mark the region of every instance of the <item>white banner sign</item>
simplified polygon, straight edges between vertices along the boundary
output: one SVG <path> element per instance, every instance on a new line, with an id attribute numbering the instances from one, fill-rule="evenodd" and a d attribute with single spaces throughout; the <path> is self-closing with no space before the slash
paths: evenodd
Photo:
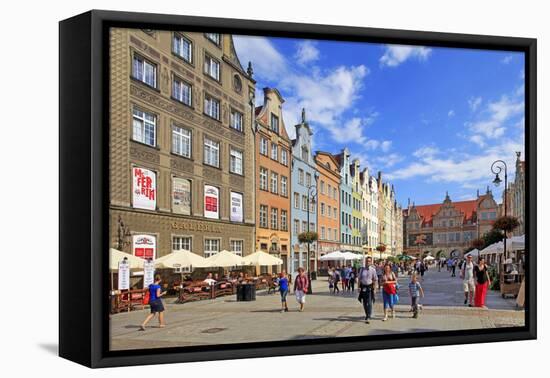
<path id="1" fill-rule="evenodd" d="M 154 283 L 154 272 L 155 272 L 153 260 L 146 260 L 144 263 L 144 276 L 143 280 L 144 288 L 148 288 L 150 284 Z"/>
<path id="2" fill-rule="evenodd" d="M 154 260 L 156 257 L 156 240 L 155 236 L 145 234 L 133 235 L 133 254 L 137 257 L 145 259 L 150 259 Z"/>
<path id="3" fill-rule="evenodd" d="M 130 286 L 130 265 L 121 261 L 118 266 L 118 290 L 129 290 Z"/>
<path id="4" fill-rule="evenodd" d="M 231 215 L 230 217 L 231 221 L 240 222 L 244 221 L 243 220 L 243 195 L 239 193 L 231 192 Z"/>
<path id="5" fill-rule="evenodd" d="M 156 210 L 156 173 L 150 170 L 138 167 L 134 167 L 132 170 L 133 179 L 132 198 L 133 207 L 136 208 L 152 210 Z"/>
<path id="6" fill-rule="evenodd" d="M 205 185 L 204 190 L 204 215 L 206 218 L 219 219 L 219 189 L 216 187 L 208 185 Z"/>

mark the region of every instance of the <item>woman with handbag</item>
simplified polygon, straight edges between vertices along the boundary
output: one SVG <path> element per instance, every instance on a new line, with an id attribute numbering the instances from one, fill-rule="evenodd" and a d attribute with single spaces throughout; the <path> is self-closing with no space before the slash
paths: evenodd
<path id="1" fill-rule="evenodd" d="M 483 257 L 480 257 L 479 260 L 478 265 L 474 267 L 474 275 L 476 283 L 474 303 L 475 307 L 481 307 L 485 308 L 485 301 L 488 288 L 491 284 L 491 281 L 488 272 L 488 270 Z"/>
<path id="2" fill-rule="evenodd" d="M 388 315 L 391 310 L 391 317 L 395 318 L 394 306 L 397 302 L 397 279 L 394 273 L 393 273 L 390 265 L 386 264 L 384 267 L 384 271 L 381 279 L 382 283 L 383 290 L 382 291 L 383 295 L 384 315 L 383 321 L 388 321 Z"/>
<path id="3" fill-rule="evenodd" d="M 161 292 L 161 288 L 160 284 L 161 280 L 160 275 L 157 274 L 155 277 L 154 283 L 150 285 L 148 289 L 149 293 L 149 297 L 150 313 L 146 318 L 140 327 L 140 331 L 145 331 L 145 327 L 148 322 L 158 313 L 159 317 L 159 328 L 165 327 L 164 318 L 164 307 L 161 298 L 167 292 Z"/>

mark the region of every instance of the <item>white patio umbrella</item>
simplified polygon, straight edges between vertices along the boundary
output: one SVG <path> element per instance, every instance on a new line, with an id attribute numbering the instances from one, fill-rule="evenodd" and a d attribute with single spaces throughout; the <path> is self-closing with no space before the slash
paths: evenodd
<path id="1" fill-rule="evenodd" d="M 123 261 L 125 258 L 131 269 L 139 269 L 139 268 L 143 269 L 145 260 L 128 253 L 120 251 L 111 247 L 109 250 L 109 269 L 111 273 L 111 288 L 113 288 L 114 282 L 114 274 L 118 269 L 119 262 Z"/>
<path id="2" fill-rule="evenodd" d="M 480 251 L 478 249 L 474 249 L 470 251 L 464 255 L 466 257 L 471 255 L 473 257 L 479 257 L 479 255 Z"/>
<path id="3" fill-rule="evenodd" d="M 428 255 L 429 256 L 424 257 L 424 260 L 431 261 L 431 260 L 435 260 L 436 259 L 432 256 Z"/>
<path id="4" fill-rule="evenodd" d="M 227 267 L 243 265 L 243 258 L 233 253 L 226 250 L 222 250 L 222 251 L 214 255 L 213 255 L 206 259 L 207 267 Z"/>
<path id="5" fill-rule="evenodd" d="M 345 254 L 339 251 L 334 251 L 320 257 L 321 262 L 322 261 L 326 261 L 343 260 L 345 259 Z"/>
<path id="6" fill-rule="evenodd" d="M 344 252 L 343 255 L 345 260 L 360 260 L 363 258 L 362 255 L 356 254 L 357 253 L 348 252 Z"/>
<path id="7" fill-rule="evenodd" d="M 246 265 L 264 266 L 281 265 L 283 264 L 283 260 L 260 250 L 259 250 L 254 253 L 244 257 L 243 260 Z"/>
<path id="8" fill-rule="evenodd" d="M 159 258 L 155 261 L 155 266 L 162 268 L 173 268 L 177 266 L 192 267 L 207 267 L 208 264 L 205 258 L 191 252 L 187 250 L 175 250 L 171 253 L 166 255 Z"/>
<path id="9" fill-rule="evenodd" d="M 130 265 L 130 269 L 134 269 L 143 268 L 145 260 L 128 253 L 120 251 L 114 248 L 110 248 L 109 253 L 109 268 L 112 272 L 118 270 L 118 264 L 125 258 Z"/>

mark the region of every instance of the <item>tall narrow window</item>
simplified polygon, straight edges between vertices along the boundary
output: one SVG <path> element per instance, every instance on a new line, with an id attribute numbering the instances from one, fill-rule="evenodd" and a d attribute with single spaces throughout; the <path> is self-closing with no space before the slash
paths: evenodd
<path id="1" fill-rule="evenodd" d="M 267 228 L 268 226 L 267 216 L 268 206 L 266 205 L 260 205 L 260 212 L 259 216 L 260 220 L 260 227 Z"/>
<path id="2" fill-rule="evenodd" d="M 274 172 L 271 172 L 271 192 L 277 194 L 278 192 L 278 174 Z"/>
<path id="3" fill-rule="evenodd" d="M 275 143 L 271 143 L 271 159 L 276 160 L 278 160 L 278 145 Z"/>
<path id="4" fill-rule="evenodd" d="M 243 175 L 243 154 L 242 152 L 235 149 L 231 148 L 230 155 L 230 172 Z"/>
<path id="5" fill-rule="evenodd" d="M 242 132 L 243 130 L 243 117 L 242 113 L 239 112 L 231 109 L 231 113 L 230 126 L 234 129 Z"/>
<path id="6" fill-rule="evenodd" d="M 286 231 L 288 230 L 287 219 L 287 210 L 281 210 L 281 221 L 280 228 L 282 231 Z"/>
<path id="7" fill-rule="evenodd" d="M 154 114 L 150 113 L 134 108 L 133 111 L 133 134 L 132 138 L 136 141 L 142 143 L 152 146 L 156 146 L 156 117 Z"/>
<path id="8" fill-rule="evenodd" d="M 286 166 L 288 166 L 288 151 L 286 149 L 282 148 L 281 151 L 281 163 Z"/>
<path id="9" fill-rule="evenodd" d="M 152 87 L 156 88 L 157 84 L 157 68 L 156 64 L 155 64 L 136 54 L 135 54 L 133 58 L 132 72 L 132 76 L 136 79 Z"/>
<path id="10" fill-rule="evenodd" d="M 205 95 L 205 103 L 204 110 L 205 114 L 217 120 L 220 120 L 220 101 L 208 95 Z"/>
<path id="11" fill-rule="evenodd" d="M 191 85 L 175 76 L 173 80 L 172 93 L 172 97 L 178 101 L 188 106 L 192 106 L 192 89 Z"/>
<path id="12" fill-rule="evenodd" d="M 204 67 L 204 72 L 209 76 L 213 78 L 218 81 L 220 80 L 220 64 L 217 60 L 207 55 L 205 56 Z"/>
<path id="13" fill-rule="evenodd" d="M 274 208 L 271 208 L 271 229 L 276 230 L 278 229 L 278 209 Z"/>
<path id="14" fill-rule="evenodd" d="M 178 56 L 186 61 L 190 63 L 192 62 L 192 45 L 191 41 L 184 37 L 178 34 L 174 34 L 173 45 L 173 52 Z"/>
<path id="15" fill-rule="evenodd" d="M 278 135 L 279 131 L 279 119 L 276 115 L 272 114 L 271 115 L 271 122 L 270 126 L 271 130 L 277 133 Z"/>
<path id="16" fill-rule="evenodd" d="M 173 126 L 172 131 L 172 152 L 179 155 L 187 158 L 191 158 L 191 131 L 187 129 L 175 126 Z"/>
<path id="17" fill-rule="evenodd" d="M 267 155 L 268 153 L 268 141 L 264 138 L 260 138 L 260 153 L 263 155 Z"/>
<path id="18" fill-rule="evenodd" d="M 209 139 L 205 137 L 204 142 L 204 163 L 212 166 L 219 167 L 219 143 Z"/>
<path id="19" fill-rule="evenodd" d="M 260 182 L 260 189 L 263 190 L 268 190 L 268 170 L 264 168 L 261 167 L 260 170 L 260 178 L 259 176 Z"/>
<path id="20" fill-rule="evenodd" d="M 288 195 L 288 181 L 287 177 L 283 176 L 281 176 L 281 192 L 280 194 L 285 197 L 289 196 Z"/>

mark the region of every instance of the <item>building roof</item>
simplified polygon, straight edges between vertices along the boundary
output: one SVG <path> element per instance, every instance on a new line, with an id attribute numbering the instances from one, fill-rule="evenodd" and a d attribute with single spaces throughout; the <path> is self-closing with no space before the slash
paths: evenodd
<path id="1" fill-rule="evenodd" d="M 464 224 L 468 221 L 474 221 L 476 216 L 476 212 L 478 204 L 481 200 L 485 198 L 485 194 L 477 199 L 462 201 L 452 202 L 453 207 L 464 214 Z M 443 204 L 442 203 L 438 204 L 432 204 L 415 206 L 416 211 L 422 219 L 424 224 L 428 225 L 433 223 L 433 216 L 438 213 L 440 209 Z"/>

